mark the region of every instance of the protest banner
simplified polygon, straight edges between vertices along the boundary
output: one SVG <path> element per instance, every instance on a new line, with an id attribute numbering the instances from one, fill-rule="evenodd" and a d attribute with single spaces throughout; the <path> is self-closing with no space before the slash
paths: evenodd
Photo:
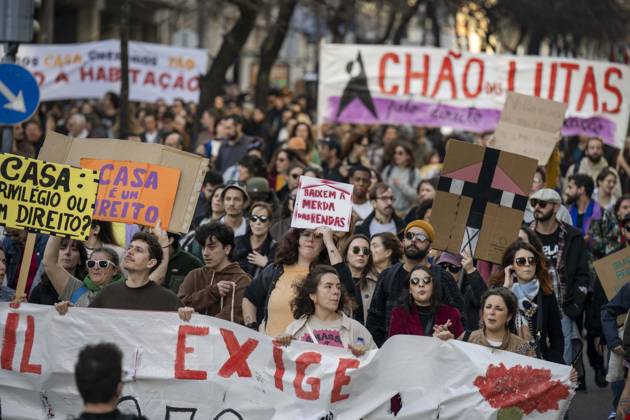
<path id="1" fill-rule="evenodd" d="M 208 160 L 197 155 L 185 152 L 161 145 L 111 139 L 75 139 L 53 132 L 49 131 L 39 155 L 40 158 L 53 162 L 58 162 L 79 166 L 82 158 L 104 159 L 140 162 L 176 169 L 180 171 L 180 175 L 169 224 L 162 222 L 162 226 L 167 226 L 167 230 L 176 233 L 187 233 L 192 220 L 204 177 L 208 167 Z"/>
<path id="2" fill-rule="evenodd" d="M 562 130 L 563 135 L 585 134 L 602 137 L 607 144 L 623 148 L 630 112 L 630 67 L 617 63 L 537 56 L 515 56 L 461 53 L 439 48 L 379 45 L 323 44 L 320 49 L 320 68 L 318 98 L 318 121 L 333 122 L 375 124 L 407 124 L 438 127 L 447 126 L 460 130 L 482 132 L 495 130 L 506 95 L 510 91 L 565 103 L 568 107 Z"/>
<path id="3" fill-rule="evenodd" d="M 521 225 L 537 160 L 507 152 L 454 140 L 450 140 L 447 144 L 443 168 L 434 201 L 431 222 L 435 228 L 436 237 L 432 244 L 433 248 L 457 254 L 465 250 L 475 258 L 499 264 L 506 247 L 516 239 Z"/>
<path id="4" fill-rule="evenodd" d="M 91 42 L 70 44 L 20 44 L 17 55 L 17 63 L 25 67 L 34 75 L 40 87 L 42 101 L 90 98 L 101 98 L 109 91 L 120 92 L 120 43 L 117 39 Z M 157 44 L 129 41 L 129 99 L 133 101 L 155 101 L 162 98 L 169 103 L 178 98 L 188 101 L 197 101 L 199 96 L 199 76 L 206 72 L 208 59 L 206 50 L 168 46 Z"/>
<path id="5" fill-rule="evenodd" d="M 561 130 L 567 105 L 559 102 L 551 101 L 533 96 L 524 95 L 508 91 L 507 98 L 498 125 L 494 134 L 495 139 L 492 146 L 498 149 L 538 159 L 538 165 L 545 165 L 556 145 L 556 134 Z"/>
<path id="6" fill-rule="evenodd" d="M 175 200 L 180 174 L 178 169 L 138 162 L 105 160 L 81 158 L 80 162 L 81 167 L 96 170 L 99 174 L 99 185 L 97 199 L 94 211 L 94 219 L 135 224 L 154 227 L 159 221 L 165 226 L 169 226 L 173 204 Z"/>
<path id="7" fill-rule="evenodd" d="M 301 176 L 298 182 L 298 188 L 290 227 L 309 229 L 314 229 L 321 226 L 328 226 L 334 231 L 340 231 L 345 232 L 349 231 L 352 209 L 352 198 L 353 185 L 313 177 Z"/>
<path id="8" fill-rule="evenodd" d="M 630 247 L 626 247 L 618 251 L 594 262 L 593 265 L 608 299 L 611 300 L 630 279 Z"/>
<path id="9" fill-rule="evenodd" d="M 114 342 L 124 351 L 123 368 L 127 373 L 119 408 L 154 419 L 182 418 L 219 419 L 391 419 L 396 418 L 497 419 L 497 412 L 509 411 L 529 419 L 562 419 L 574 394 L 568 382 L 571 367 L 456 340 L 443 341 L 431 337 L 394 336 L 380 349 L 356 359 L 348 349 L 295 341 L 287 347 L 274 346 L 271 338 L 239 325 L 211 317 L 194 314 L 190 322 L 182 323 L 176 313 L 73 308 L 63 317 L 49 306 L 25 304 L 14 310 L 4 303 L 0 305 L 0 331 L 4 332 L 0 378 L 1 411 L 5 418 L 49 418 L 49 412 L 58 418 L 79 414 L 83 406 L 74 384 L 73 372 L 79 350 L 88 343 Z M 396 417 L 389 412 L 390 398 L 400 392 L 402 407 Z"/>
<path id="10" fill-rule="evenodd" d="M 0 154 L 0 225 L 40 233 L 73 238 L 79 240 L 86 240 L 90 230 L 97 189 L 98 175 L 96 171 L 32 159 L 10 154 Z"/>

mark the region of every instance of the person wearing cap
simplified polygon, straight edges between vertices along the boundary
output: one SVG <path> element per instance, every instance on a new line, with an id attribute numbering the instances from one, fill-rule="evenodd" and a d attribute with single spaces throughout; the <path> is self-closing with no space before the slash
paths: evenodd
<path id="1" fill-rule="evenodd" d="M 356 225 L 354 232 L 356 234 L 362 234 L 370 238 L 379 233 L 386 232 L 390 232 L 396 235 L 405 228 L 404 222 L 395 214 L 393 205 L 395 198 L 392 190 L 386 183 L 376 183 L 370 190 L 368 195 L 370 202 L 373 207 L 373 211 L 359 224 Z"/>
<path id="2" fill-rule="evenodd" d="M 556 215 L 561 203 L 560 195 L 552 189 L 544 188 L 533 194 L 530 198 L 530 203 L 534 211 L 534 221 L 530 226 L 539 237 L 543 246 L 543 252 L 548 262 L 549 270 L 553 280 L 554 289 L 562 315 L 562 327 L 565 338 L 565 345 L 564 356 L 565 362 L 570 363 L 573 359 L 571 344 L 571 340 L 578 331 L 573 322 L 579 319 L 582 315 L 588 289 L 591 283 L 591 277 L 588 264 L 589 253 L 584 240 L 580 231 L 566 223 L 557 220 Z"/>
<path id="3" fill-rule="evenodd" d="M 301 157 L 303 161 L 310 162 L 307 155 L 307 145 L 305 140 L 300 137 L 291 137 L 287 143 L 286 148 L 292 151 Z"/>
<path id="4" fill-rule="evenodd" d="M 463 298 L 457 285 L 449 274 L 444 271 L 439 265 L 429 265 L 428 256 L 432 242 L 435 238 L 435 233 L 431 224 L 422 220 L 415 220 L 407 225 L 404 230 L 404 237 L 402 241 L 404 253 L 402 261 L 386 269 L 380 274 L 368 312 L 366 326 L 372 335 L 377 345 L 381 346 L 388 336 L 392 310 L 398 305 L 404 289 L 408 284 L 411 271 L 418 266 L 426 266 L 440 291 L 443 303 L 455 307 L 461 314 L 463 309 Z"/>
<path id="5" fill-rule="evenodd" d="M 273 209 L 272 218 L 271 222 L 279 220 L 282 216 L 282 211 L 281 204 L 277 196 L 270 188 L 266 178 L 258 177 L 254 177 L 247 180 L 246 185 L 246 190 L 249 197 L 249 203 L 264 202 L 269 203 Z M 248 214 L 250 209 L 248 207 Z"/>
<path id="6" fill-rule="evenodd" d="M 221 194 L 221 198 L 225 211 L 225 215 L 219 221 L 229 226 L 233 229 L 235 237 L 245 235 L 247 230 L 247 221 L 244 214 L 249 198 L 248 194 L 245 188 L 238 183 L 231 183 L 226 185 Z"/>
<path id="7" fill-rule="evenodd" d="M 335 137 L 329 136 L 319 141 L 318 146 L 319 155 L 322 161 L 323 178 L 339 182 L 347 182 L 346 178 L 340 174 L 341 162 L 340 158 L 341 150 L 341 146 Z"/>

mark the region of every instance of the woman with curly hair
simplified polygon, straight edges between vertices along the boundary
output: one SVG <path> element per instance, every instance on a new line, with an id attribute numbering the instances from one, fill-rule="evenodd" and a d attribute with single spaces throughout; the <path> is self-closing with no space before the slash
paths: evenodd
<path id="1" fill-rule="evenodd" d="M 242 305 L 245 325 L 274 337 L 280 335 L 294 319 L 290 307 L 290 303 L 295 296 L 294 284 L 302 282 L 316 265 L 323 264 L 333 265 L 339 274 L 344 286 L 352 295 L 354 288 L 351 273 L 344 263 L 335 243 L 331 229 L 327 227 L 320 227 L 314 230 L 291 228 L 281 240 L 277 246 L 275 261 L 263 269 L 247 288 Z"/>
<path id="2" fill-rule="evenodd" d="M 280 344 L 288 345 L 292 339 L 326 345 L 348 348 L 357 357 L 362 355 L 368 350 L 377 348 L 369 332 L 362 324 L 343 313 L 343 308 L 349 304 L 344 288 L 341 283 L 338 272 L 332 267 L 325 265 L 318 265 L 311 272 L 304 281 L 295 285 L 295 297 L 291 302 L 291 308 L 295 321 L 288 325 L 284 334 L 276 338 Z"/>

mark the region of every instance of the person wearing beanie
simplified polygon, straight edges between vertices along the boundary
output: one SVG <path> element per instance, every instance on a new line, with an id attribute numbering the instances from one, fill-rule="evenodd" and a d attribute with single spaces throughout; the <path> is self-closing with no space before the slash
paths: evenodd
<path id="1" fill-rule="evenodd" d="M 463 298 L 457 284 L 450 275 L 439 266 L 429 264 L 428 255 L 431 248 L 431 244 L 435 238 L 435 232 L 431 224 L 423 220 L 414 220 L 405 227 L 402 242 L 404 253 L 402 261 L 384 270 L 380 275 L 368 312 L 366 326 L 372 335 L 376 344 L 380 347 L 389 335 L 389 328 L 392 310 L 399 305 L 401 296 L 408 286 L 410 274 L 415 267 L 427 267 L 434 281 L 434 287 L 439 288 L 443 298 L 442 302 L 455 308 L 461 313 L 463 309 Z"/>

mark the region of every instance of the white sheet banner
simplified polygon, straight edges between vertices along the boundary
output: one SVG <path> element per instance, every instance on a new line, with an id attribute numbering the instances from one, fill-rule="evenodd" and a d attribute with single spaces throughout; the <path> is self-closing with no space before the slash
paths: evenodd
<path id="1" fill-rule="evenodd" d="M 375 124 L 408 124 L 424 126 L 448 126 L 458 129 L 480 132 L 495 130 L 507 91 L 511 91 L 566 103 L 568 107 L 562 132 L 566 135 L 583 134 L 601 136 L 607 143 L 617 147 L 623 147 L 630 113 L 630 67 L 616 63 L 536 56 L 516 56 L 456 53 L 447 49 L 382 45 L 323 44 L 320 50 L 320 65 L 318 109 L 319 120 L 323 122 L 345 122 Z"/>
<path id="2" fill-rule="evenodd" d="M 27 68 L 35 77 L 40 87 L 42 101 L 89 98 L 101 98 L 109 91 L 120 92 L 120 42 L 114 39 L 94 42 L 71 44 L 21 44 L 18 51 L 17 63 Z M 141 42 L 129 42 L 129 69 L 130 99 L 134 101 L 155 101 L 161 98 L 170 103 L 177 98 L 181 98 L 185 101 L 198 101 L 199 93 L 199 75 L 205 73 L 208 60 L 206 51 L 201 49 L 181 48 Z"/>
<path id="3" fill-rule="evenodd" d="M 72 308 L 66 316 L 60 316 L 49 306 L 25 304 L 15 310 L 4 303 L 0 305 L 0 329 L 3 333 L 0 376 L 0 407 L 3 418 L 18 419 L 64 418 L 81 413 L 82 404 L 74 383 L 73 372 L 79 350 L 88 343 L 115 342 L 124 352 L 124 369 L 128 374 L 119 407 L 123 412 L 140 413 L 152 419 L 392 419 L 391 406 L 398 412 L 396 419 L 438 418 L 443 419 L 496 419 L 498 410 L 512 419 L 561 419 L 573 395 L 569 382 L 569 367 L 454 340 L 447 342 L 425 337 L 398 336 L 391 339 L 380 349 L 356 359 L 347 349 L 296 342 L 287 347 L 273 346 L 271 339 L 238 325 L 206 316 L 194 315 L 190 323 L 181 322 L 176 314 Z M 392 404 L 389 399 L 400 393 L 399 403 Z"/>

